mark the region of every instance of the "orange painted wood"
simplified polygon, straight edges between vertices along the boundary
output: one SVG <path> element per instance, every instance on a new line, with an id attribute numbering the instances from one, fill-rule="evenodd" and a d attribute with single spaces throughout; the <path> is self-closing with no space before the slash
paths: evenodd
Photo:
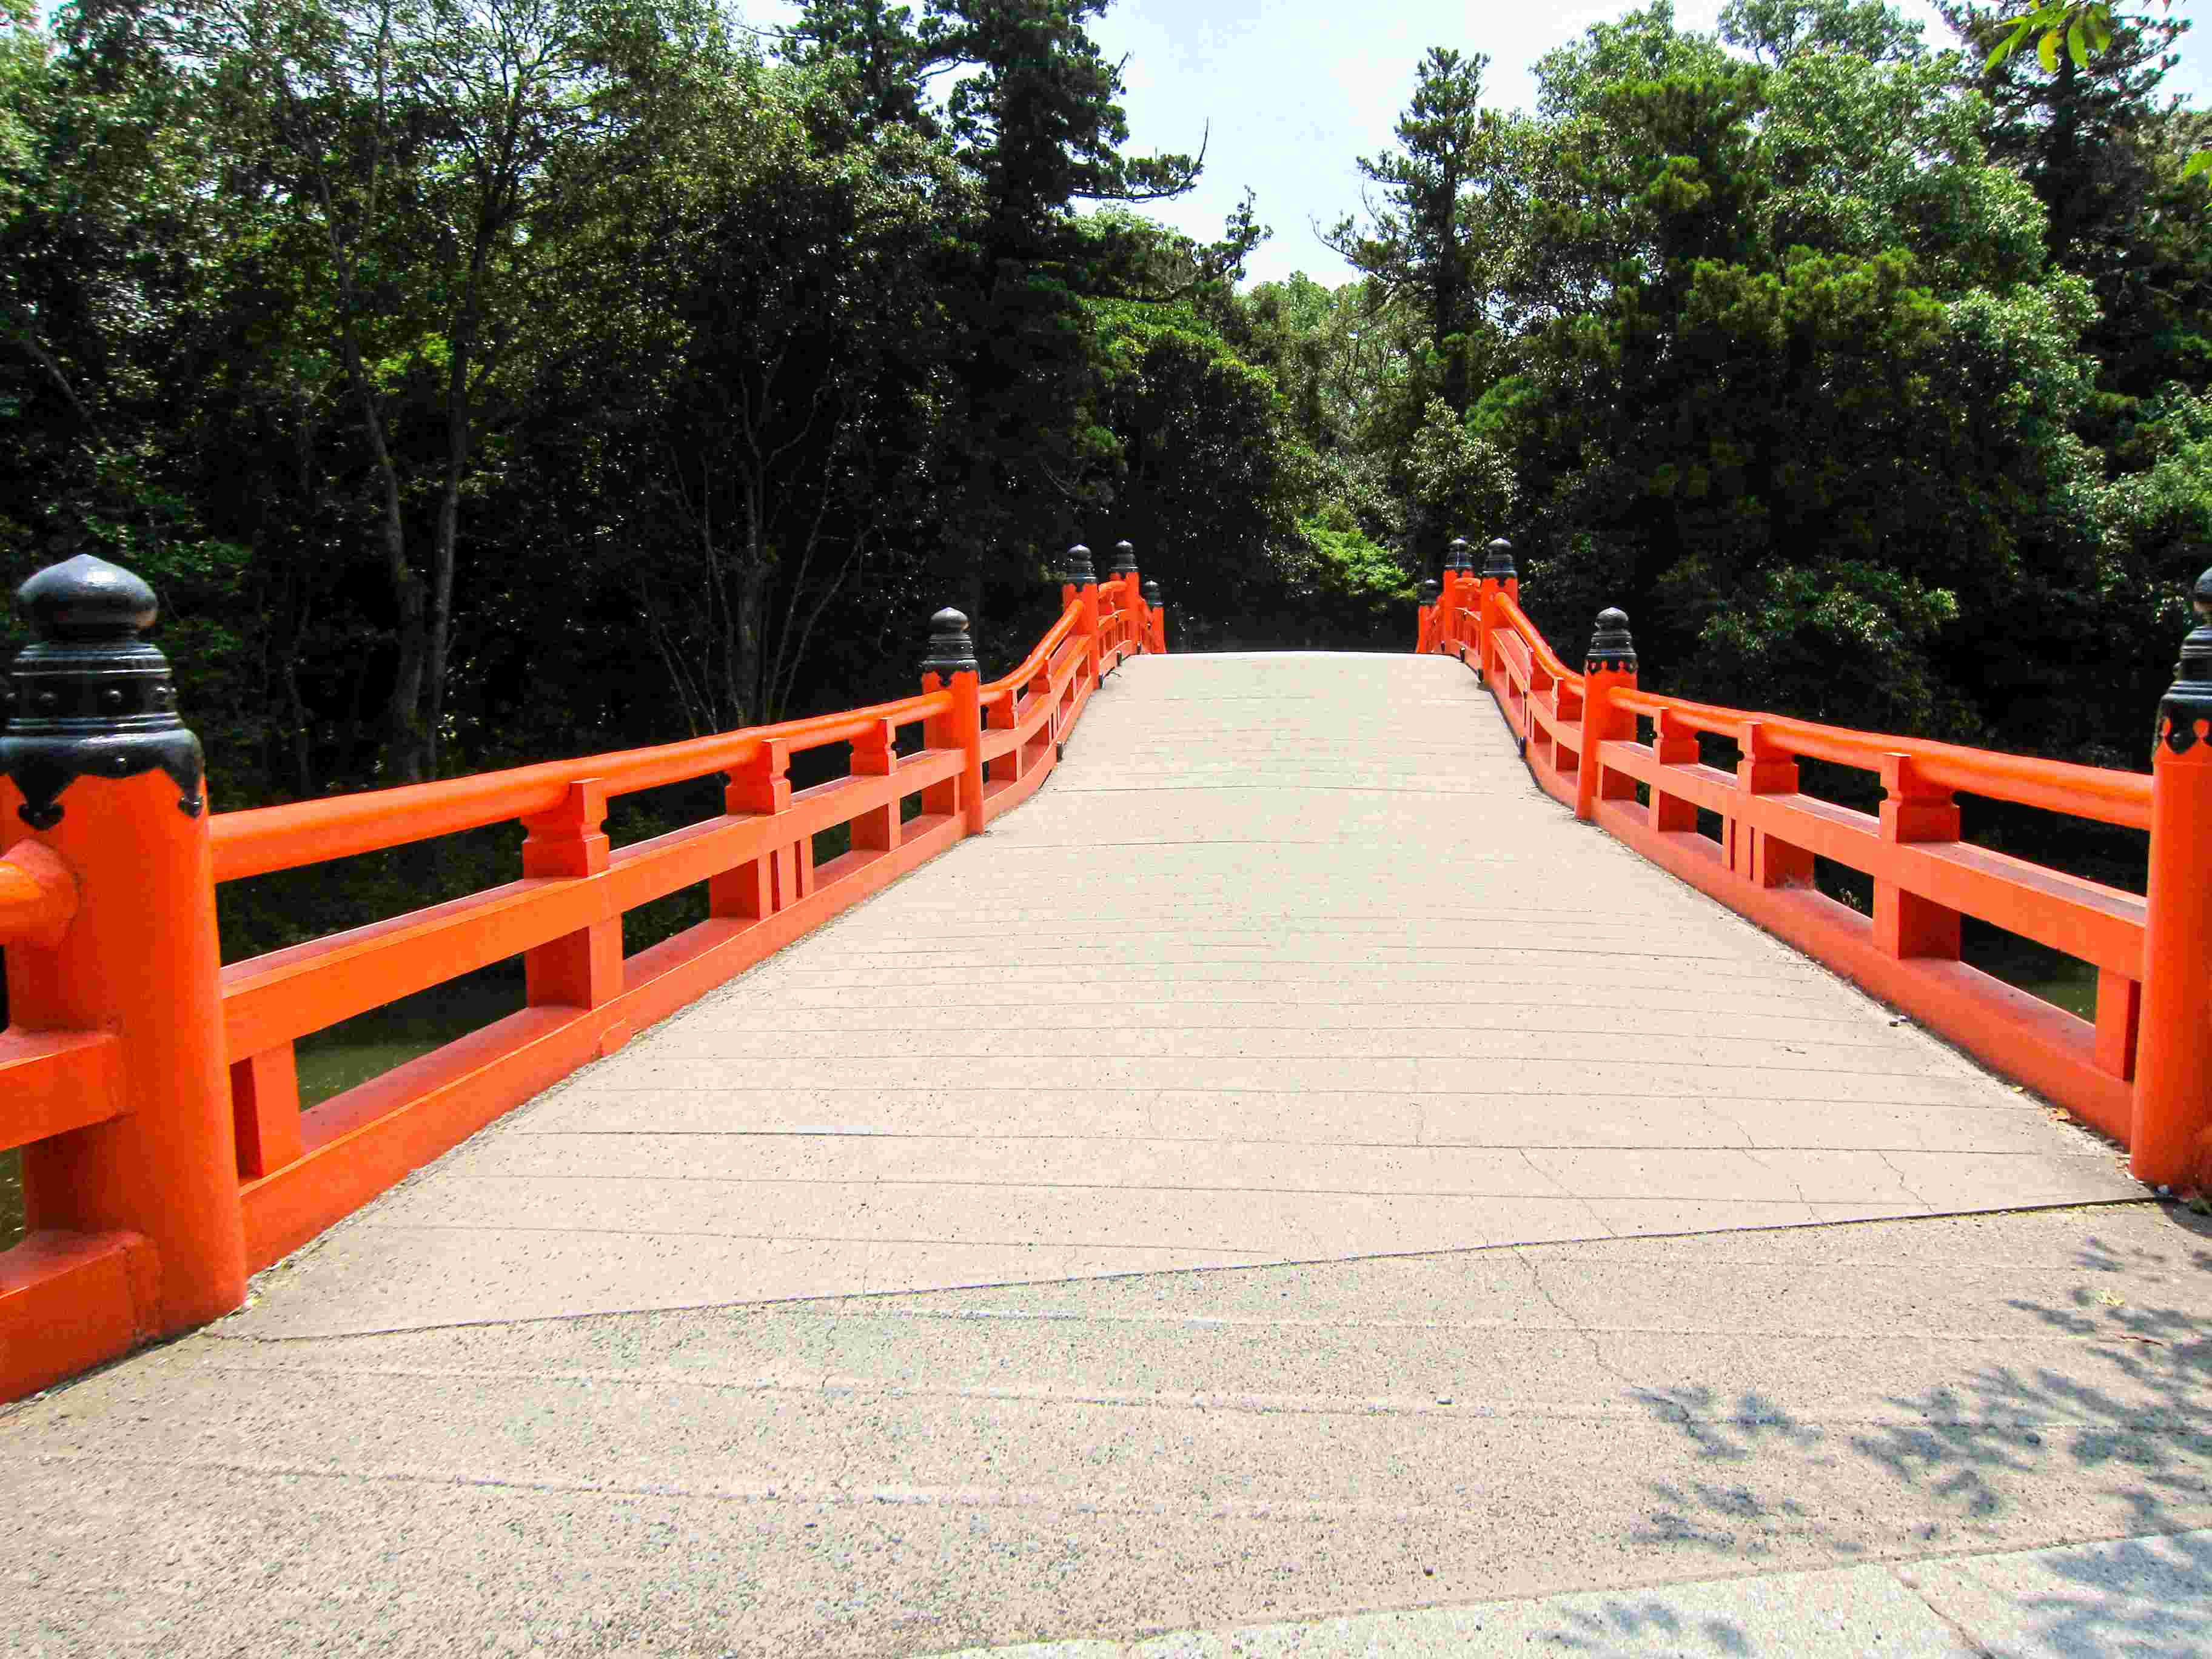
<path id="1" fill-rule="evenodd" d="M 1955 791 L 1964 790 L 2106 822 L 2149 825 L 2148 781 L 2131 775 L 1862 733 L 1656 696 L 1626 683 L 1597 687 L 1568 672 L 1508 594 L 1486 604 L 1475 664 L 1540 786 L 1662 865 L 2110 1133 L 2132 1141 L 2143 1172 L 2143 1048 L 2154 1028 L 2142 981 L 2159 960 L 2148 939 L 2152 902 L 1959 841 Z M 2191 940 L 2173 981 L 2193 986 L 2191 1059 L 2167 1073 L 2168 1117 L 2189 1127 L 2168 1133 L 2167 1165 L 2212 1179 L 2212 1024 L 2202 1018 L 2206 981 L 2212 980 L 2212 896 L 2196 868 L 2187 877 L 2203 913 L 2175 933 Z M 2100 970 L 2098 1020 L 2094 1025 L 1957 961 L 1959 915 L 1973 915 L 2095 964 Z M 1877 817 L 1802 794 L 1796 761 L 1802 754 L 1881 774 L 1888 797 Z M 1875 876 L 1878 911 L 1871 920 L 1819 893 L 1811 882 L 1816 854 Z M 2200 823 L 2168 839 L 2193 866 L 2212 835 L 2212 744 L 2197 749 L 2208 776 Z M 1697 732 L 1724 734 L 1743 750 L 1734 775 L 1697 761 Z M 1720 815 L 1721 842 L 1697 832 L 1700 808 Z M 1654 720 L 1650 743 L 1633 740 L 1637 715 Z M 1648 806 L 1632 798 L 1638 781 L 1651 792 Z M 1605 710 L 1593 721 L 1582 697 Z"/>
<path id="2" fill-rule="evenodd" d="M 531 878 L 237 963 L 223 970 L 228 1052 L 240 1055 L 258 1053 L 532 948 L 681 889 L 728 875 L 731 891 L 743 885 L 747 861 L 859 815 L 869 805 L 956 775 L 963 759 L 957 751 L 906 756 L 895 779 L 836 780 L 793 798 L 785 817 L 726 816 L 612 851 L 602 875 L 583 879 Z"/>
<path id="3" fill-rule="evenodd" d="M 2208 879 L 2204 849 L 2212 846 L 2212 732 L 2199 720 L 2193 744 L 2179 755 L 2162 739 L 2156 747 L 2146 933 L 2130 1142 L 2134 1174 L 2145 1182 L 2178 1186 L 2212 1183 L 2212 879 Z"/>
<path id="4" fill-rule="evenodd" d="M 2142 975 L 2144 902 L 2141 897 L 1966 842 L 1885 842 L 1878 817 L 1802 794 L 1742 797 L 1726 772 L 1698 764 L 1664 765 L 1646 744 L 1608 744 L 1605 764 L 1684 804 L 1692 815 L 1700 806 L 1777 835 L 1778 838 L 1893 884 L 1938 906 L 1969 915 L 2099 966 L 2136 978 Z"/>
<path id="5" fill-rule="evenodd" d="M 304 1152 L 295 1049 L 289 1042 L 233 1062 L 230 1068 L 239 1173 L 243 1179 L 259 1178 L 296 1160 Z"/>
<path id="6" fill-rule="evenodd" d="M 0 1401 L 19 1399 L 125 1352 L 167 1329 L 159 1288 L 160 1271 L 151 1243 L 139 1234 L 118 1231 L 89 1234 L 55 1230 L 33 1231 L 0 1255 Z"/>
<path id="7" fill-rule="evenodd" d="M 630 793 L 746 767 L 769 742 L 781 742 L 791 754 L 847 741 L 883 718 L 909 725 L 943 712 L 950 699 L 922 696 L 863 708 L 659 746 L 297 804 L 216 815 L 211 824 L 216 881 L 228 881 L 394 847 L 556 809 L 571 783 L 591 777 L 603 781 L 611 796 Z"/>
<path id="8" fill-rule="evenodd" d="M 117 1038 L 108 1031 L 35 1031 L 12 1026 L 0 1035 L 0 1150 L 14 1149 L 116 1118 L 122 1111 Z"/>
<path id="9" fill-rule="evenodd" d="M 230 1312 L 245 1299 L 246 1268 L 220 994 L 219 966 L 207 814 L 180 810 L 178 786 L 163 772 L 127 778 L 81 777 L 69 786 L 64 816 L 52 828 L 26 834 L 14 786 L 0 783 L 0 840 L 37 839 L 76 876 L 78 909 L 52 947 L 16 942 L 5 951 L 11 1018 L 26 1030 L 112 1032 L 116 1095 L 125 1109 L 95 1124 L 27 1145 L 21 1152 L 26 1213 L 33 1230 L 143 1235 L 161 1259 L 157 1328 L 176 1331 Z"/>
<path id="10" fill-rule="evenodd" d="M 65 862 L 42 843 L 28 838 L 17 842 L 0 860 L 0 945 L 16 941 L 50 949 L 59 945 L 79 905 L 76 878 Z"/>
<path id="11" fill-rule="evenodd" d="M 526 1000 L 530 1006 L 599 1006 L 617 994 L 621 981 L 623 939 L 618 911 L 525 952 Z M 610 866 L 610 842 L 603 827 L 608 803 L 604 782 L 589 778 L 571 783 L 560 807 L 523 820 L 527 834 L 520 855 L 526 879 L 579 879 L 603 874 Z"/>
<path id="12" fill-rule="evenodd" d="M 757 919 L 716 917 L 625 962 L 623 993 L 601 1008 L 529 1008 L 346 1091 L 307 1115 L 306 1154 L 299 1161 L 242 1189 L 250 1257 L 257 1269 L 282 1258 L 400 1179 L 600 1053 L 603 1044 L 664 1018 L 957 842 L 963 833 L 959 819 L 912 820 L 895 852 L 850 854 L 822 866 L 815 894 L 788 908 Z"/>
<path id="13" fill-rule="evenodd" d="M 1606 801 L 1600 805 L 1597 822 L 1649 858 L 1948 1037 L 1996 1070 L 2042 1091 L 2104 1132 L 2124 1139 L 2130 1114 L 2129 1086 L 2096 1064 L 2094 1026 L 1963 963 L 1934 958 L 1895 958 L 1881 950 L 1869 920 L 1807 886 L 1760 887 L 1723 867 L 1712 842 L 1692 832 L 1655 833 L 1632 802 Z"/>
<path id="14" fill-rule="evenodd" d="M 2100 970 L 2095 1009 L 2095 1048 L 2097 1066 L 2110 1075 L 2126 1080 L 2135 1077 L 2139 1036 L 2142 988 L 2140 982 L 2108 969 Z"/>

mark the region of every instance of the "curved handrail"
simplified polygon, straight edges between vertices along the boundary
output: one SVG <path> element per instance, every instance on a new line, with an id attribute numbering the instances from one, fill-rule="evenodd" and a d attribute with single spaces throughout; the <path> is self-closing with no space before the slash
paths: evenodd
<path id="1" fill-rule="evenodd" d="M 980 696 L 986 707 L 994 705 L 1032 679 L 1063 641 L 1081 624 L 1082 611 L 1079 602 L 1067 605 L 1058 621 L 1050 628 L 1028 657 L 1009 673 L 982 686 Z"/>
<path id="2" fill-rule="evenodd" d="M 902 725 L 944 714 L 954 706 L 951 692 L 939 690 L 862 708 L 747 728 L 667 744 L 548 763 L 465 777 L 215 815 L 210 823 L 215 879 L 222 883 L 384 849 L 555 810 L 573 784 L 589 779 L 605 782 L 610 795 L 635 793 L 743 765 L 775 740 L 799 752 L 860 736 L 887 719 Z"/>
<path id="3" fill-rule="evenodd" d="M 1553 676 L 1556 682 L 1577 689 L 1583 685 L 1583 673 L 1569 666 L 1552 647 L 1512 595 L 1500 591 L 1495 597 L 1499 615 L 1528 646 L 1535 663 Z"/>
<path id="4" fill-rule="evenodd" d="M 2150 827 L 2151 775 L 1826 725 L 1791 717 L 1741 710 L 1638 690 L 1613 693 L 1618 706 L 1640 714 L 1671 714 L 1689 727 L 1741 741 L 1747 726 L 1756 723 L 1778 748 L 1800 756 L 1878 774 L 1890 755 L 1909 755 L 1923 779 L 1936 787 L 2138 830 Z"/>

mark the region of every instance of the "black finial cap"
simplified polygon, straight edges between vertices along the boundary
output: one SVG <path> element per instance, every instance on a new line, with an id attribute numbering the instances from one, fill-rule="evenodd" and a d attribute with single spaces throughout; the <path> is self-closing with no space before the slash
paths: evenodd
<path id="1" fill-rule="evenodd" d="M 1419 586 L 1420 602 L 1425 605 L 1436 603 L 1441 595 L 1441 584 L 1437 579 L 1431 578 L 1424 580 Z"/>
<path id="2" fill-rule="evenodd" d="M 963 672 L 980 672 L 966 615 L 949 606 L 934 614 L 931 619 L 929 650 L 921 665 L 922 672 L 947 676 Z"/>
<path id="3" fill-rule="evenodd" d="M 1096 585 L 1097 580 L 1092 561 L 1091 550 L 1085 545 L 1078 542 L 1067 550 L 1064 580 L 1069 585 L 1079 587 Z"/>
<path id="4" fill-rule="evenodd" d="M 157 620 L 158 606 L 153 589 L 136 574 L 88 552 L 37 572 L 18 587 L 17 598 L 40 637 L 51 640 L 119 641 L 134 638 Z"/>
<path id="5" fill-rule="evenodd" d="M 2198 576 L 2191 592 L 2192 605 L 2198 621 L 2182 642 L 2173 682 L 2160 705 L 2156 738 L 2177 755 L 2185 754 L 2200 740 L 2199 725 L 2212 732 L 2212 568 Z"/>
<path id="6" fill-rule="evenodd" d="M 93 554 L 82 554 L 33 574 L 16 592 L 38 637 L 18 654 L 0 691 L 0 775 L 10 778 L 23 797 L 18 815 L 35 830 L 51 829 L 64 816 L 59 795 L 80 776 L 123 780 L 160 769 L 179 786 L 179 809 L 195 817 L 204 811 L 204 762 L 198 741 L 177 716 L 171 667 L 160 648 L 140 636 L 159 615 L 155 593 L 139 576 Z"/>
<path id="7" fill-rule="evenodd" d="M 1444 566 L 1446 572 L 1468 570 L 1474 568 L 1470 546 L 1464 538 L 1455 538 L 1449 544 Z"/>
<path id="8" fill-rule="evenodd" d="M 1158 608 L 1162 602 L 1160 587 L 1157 580 L 1148 579 L 1141 584 L 1142 597 L 1148 606 Z"/>
<path id="9" fill-rule="evenodd" d="M 1517 580 L 1513 547 L 1504 538 L 1492 539 L 1488 545 L 1481 574 L 1484 578 L 1496 580 Z"/>
<path id="10" fill-rule="evenodd" d="M 1111 577 L 1120 578 L 1136 572 L 1138 568 L 1133 544 L 1125 539 L 1115 544 L 1114 562 L 1109 569 Z"/>
<path id="11" fill-rule="evenodd" d="M 1600 612 L 1586 658 L 1584 672 L 1633 672 L 1638 665 L 1626 614 L 1617 608 L 1608 608 Z"/>

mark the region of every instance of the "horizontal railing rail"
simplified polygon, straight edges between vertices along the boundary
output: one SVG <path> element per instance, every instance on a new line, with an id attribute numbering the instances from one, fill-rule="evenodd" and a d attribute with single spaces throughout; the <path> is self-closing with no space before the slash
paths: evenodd
<path id="1" fill-rule="evenodd" d="M 1424 584 L 1417 648 L 1460 657 L 1492 694 L 1540 787 L 1639 852 L 2129 1146 L 2138 1176 L 2164 1185 L 2212 1181 L 2212 878 L 2200 852 L 2212 824 L 2212 625 L 2200 626 L 2185 645 L 2180 677 L 2163 704 L 2152 774 L 2137 774 L 1823 725 L 1780 714 L 1717 707 L 1646 690 L 1625 614 L 1601 612 L 1579 673 L 1552 648 L 1522 609 L 1510 547 L 1497 541 L 1479 573 L 1465 543 L 1455 543 L 1442 579 Z M 2015 857 L 1963 838 L 1959 793 L 2150 834 L 2145 893 L 2136 894 Z M 1960 960 L 1963 916 L 2087 963 L 2098 976 L 2094 1019 L 2084 1019 Z M 1876 813 L 1823 799 L 1802 787 L 1799 762 L 1812 759 L 1878 777 L 1885 794 Z M 1819 860 L 1856 872 L 1872 885 L 1865 912 L 1820 888 Z M 1734 770 L 1705 763 L 1700 738 L 1725 739 L 1739 755 Z M 2197 588 L 2199 618 L 2212 617 L 2212 571 Z"/>
<path id="2" fill-rule="evenodd" d="M 1126 542 L 1106 583 L 1073 548 L 1060 615 L 1012 673 L 983 684 L 964 616 L 938 613 L 918 694 L 881 704 L 660 745 L 283 806 L 207 815 L 198 744 L 175 714 L 167 661 L 137 636 L 155 619 L 152 592 L 127 571 L 88 557 L 40 574 L 21 592 L 40 640 L 17 660 L 0 753 L 0 923 L 13 1024 L 0 1039 L 0 1150 L 22 1148 L 29 1234 L 0 1257 L 0 1399 L 240 1305 L 246 1274 L 280 1258 L 496 1116 L 985 825 L 1041 787 L 1103 676 L 1134 653 L 1165 649 L 1164 615 Z M 517 878 L 483 890 L 220 967 L 213 896 L 216 886 L 504 823 L 523 830 Z M 517 957 L 525 970 L 522 1008 L 302 1111 L 295 1044 L 339 1023 Z M 605 834 L 609 801 L 636 792 L 720 776 L 720 813 L 620 848 Z M 623 916 L 683 890 L 704 888 L 705 919 L 641 950 L 625 950 Z M 793 757 L 842 744 L 850 755 L 844 775 L 794 788 Z"/>

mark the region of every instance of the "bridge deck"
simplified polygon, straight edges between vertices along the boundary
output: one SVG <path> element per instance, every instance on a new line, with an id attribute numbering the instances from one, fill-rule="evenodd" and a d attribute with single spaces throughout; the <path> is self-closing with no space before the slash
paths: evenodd
<path id="1" fill-rule="evenodd" d="M 1113 1636 L 1604 1588 L 1612 1596 L 1259 1636 L 1237 1652 L 1492 1651 L 1500 1641 L 1620 1653 L 2203 1653 L 2211 1631 L 2212 1428 L 2212 1231 L 2117 1177 L 2113 1154 L 1565 814 L 1530 787 L 1470 677 L 1440 658 L 1140 659 L 1109 683 L 1050 787 L 994 829 L 507 1120 L 260 1281 L 250 1310 L 0 1415 L 0 1537 L 12 1650 L 84 1656 L 259 1654 L 889 1655 L 1042 1636 Z M 1767 1224 L 2129 1197 L 2100 1207 L 1735 1231 Z M 2173 1534 L 2035 1565 L 1996 1555 L 2127 1534 Z M 1721 1589 L 1698 1581 L 1796 1569 L 1820 1577 Z M 902 1297 L 899 1288 L 1114 1273 Z M 1081 1053 L 1040 1067 L 1072 1023 L 1091 1033 Z M 1150 1268 L 1340 1257 L 1214 1272 Z M 1228 1652 L 1174 1638 L 1141 1652 Z"/>
<path id="2" fill-rule="evenodd" d="M 2141 1196 L 2109 1148 L 1563 811 L 1532 785 L 1488 699 L 1460 665 L 1437 658 L 1304 654 L 1139 658 L 1107 684 L 1047 791 L 993 829 L 556 1089 L 349 1222 L 275 1276 L 235 1328 L 255 1335 L 336 1334 L 451 1323 L 1936 1213 Z"/>

